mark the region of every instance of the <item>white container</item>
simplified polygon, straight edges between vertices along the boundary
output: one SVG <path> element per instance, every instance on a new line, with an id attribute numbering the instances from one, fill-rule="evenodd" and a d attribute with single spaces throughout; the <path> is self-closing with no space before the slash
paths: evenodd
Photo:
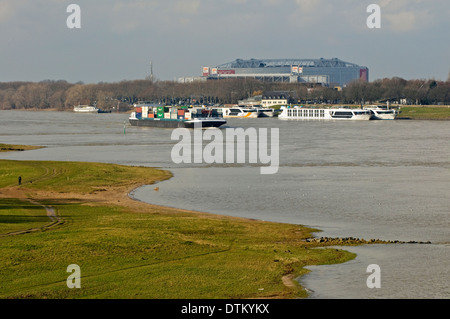
<path id="1" fill-rule="evenodd" d="M 148 118 L 148 113 L 149 109 L 148 106 L 144 106 L 143 108 L 142 106 L 142 117 L 144 118 Z"/>

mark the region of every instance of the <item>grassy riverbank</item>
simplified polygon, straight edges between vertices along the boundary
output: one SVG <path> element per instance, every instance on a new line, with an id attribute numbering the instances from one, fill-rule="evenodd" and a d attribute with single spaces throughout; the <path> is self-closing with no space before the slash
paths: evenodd
<path id="1" fill-rule="evenodd" d="M 41 148 L 43 148 L 39 146 L 21 145 L 16 145 L 4 144 L 0 143 L 0 152 L 20 151 L 32 150 Z"/>
<path id="2" fill-rule="evenodd" d="M 397 118 L 400 119 L 423 120 L 450 120 L 450 107 L 444 106 L 446 107 L 425 107 L 417 106 L 415 107 L 401 107 L 400 112 Z"/>
<path id="3" fill-rule="evenodd" d="M 131 200 L 127 195 L 130 190 L 142 184 L 150 184 L 172 177 L 169 172 L 156 169 L 105 164 L 65 162 L 15 161 L 0 160 L 0 298 L 208 298 L 289 298 L 306 297 L 306 292 L 293 278 L 307 272 L 302 267 L 308 265 L 340 263 L 356 257 L 347 251 L 332 249 L 311 249 L 328 244 L 304 241 L 315 230 L 296 225 L 283 224 L 214 215 L 155 206 Z M 81 289 L 69 289 L 65 283 L 69 274 L 65 271 L 71 263 L 81 267 Z M 48 208 L 52 208 L 60 221 L 48 228 Z M 22 185 L 16 185 L 19 174 L 23 178 Z M 159 191 L 165 191 L 162 184 Z"/>

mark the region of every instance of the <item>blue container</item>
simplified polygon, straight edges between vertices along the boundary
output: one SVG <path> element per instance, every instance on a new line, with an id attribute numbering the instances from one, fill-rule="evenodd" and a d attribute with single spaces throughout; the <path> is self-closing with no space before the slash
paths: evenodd
<path id="1" fill-rule="evenodd" d="M 177 118 L 178 119 L 184 120 L 185 118 L 185 116 L 183 115 L 178 115 Z"/>
<path id="2" fill-rule="evenodd" d="M 136 113 L 136 118 L 142 118 L 142 113 Z"/>

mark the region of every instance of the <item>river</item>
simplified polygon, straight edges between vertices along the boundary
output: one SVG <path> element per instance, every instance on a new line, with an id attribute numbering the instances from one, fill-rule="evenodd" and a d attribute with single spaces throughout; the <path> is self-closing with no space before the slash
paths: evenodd
<path id="1" fill-rule="evenodd" d="M 345 264 L 307 267 L 313 271 L 299 280 L 311 293 L 309 298 L 449 298 L 450 240 L 450 126 L 448 121 L 328 121 L 283 121 L 275 118 L 253 119 L 229 119 L 226 128 L 279 128 L 279 169 L 276 174 L 262 175 L 258 164 L 174 164 L 170 153 L 177 141 L 171 140 L 172 129 L 164 129 L 131 127 L 126 124 L 127 114 L 77 114 L 69 112 L 44 112 L 0 111 L 0 143 L 36 145 L 47 146 L 42 149 L 24 152 L 0 154 L 2 159 L 77 161 L 100 162 L 157 167 L 171 170 L 175 177 L 160 184 L 158 193 L 153 190 L 154 186 L 142 187 L 132 193 L 139 200 L 155 204 L 219 214 L 310 226 L 322 230 L 317 236 L 432 242 L 429 244 L 404 244 L 360 246 L 345 249 L 357 253 L 357 258 Z M 378 264 L 381 270 L 381 288 L 368 288 L 366 282 L 369 275 L 366 270 L 369 264 Z"/>

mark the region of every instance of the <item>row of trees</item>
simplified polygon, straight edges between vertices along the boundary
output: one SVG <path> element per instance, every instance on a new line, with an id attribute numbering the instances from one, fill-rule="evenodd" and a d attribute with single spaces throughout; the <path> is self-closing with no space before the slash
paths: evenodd
<path id="1" fill-rule="evenodd" d="M 289 91 L 303 103 L 345 103 L 349 104 L 374 103 L 385 100 L 405 100 L 413 104 L 425 104 L 450 103 L 450 81 L 420 80 L 406 80 L 399 78 L 377 80 L 373 82 L 353 82 L 341 90 L 331 87 L 324 87 L 319 85 L 291 83 L 266 83 L 249 79 L 180 83 L 169 81 L 157 81 L 139 80 L 110 83 L 87 84 L 79 83 L 72 84 L 62 80 L 58 81 L 26 82 L 8 82 L 0 83 L 0 109 L 24 109 L 35 108 L 44 109 L 53 108 L 63 110 L 72 108 L 76 105 L 95 105 L 102 109 L 127 109 L 134 103 L 140 101 L 150 101 L 171 104 L 233 104 L 240 100 L 269 91 Z"/>

